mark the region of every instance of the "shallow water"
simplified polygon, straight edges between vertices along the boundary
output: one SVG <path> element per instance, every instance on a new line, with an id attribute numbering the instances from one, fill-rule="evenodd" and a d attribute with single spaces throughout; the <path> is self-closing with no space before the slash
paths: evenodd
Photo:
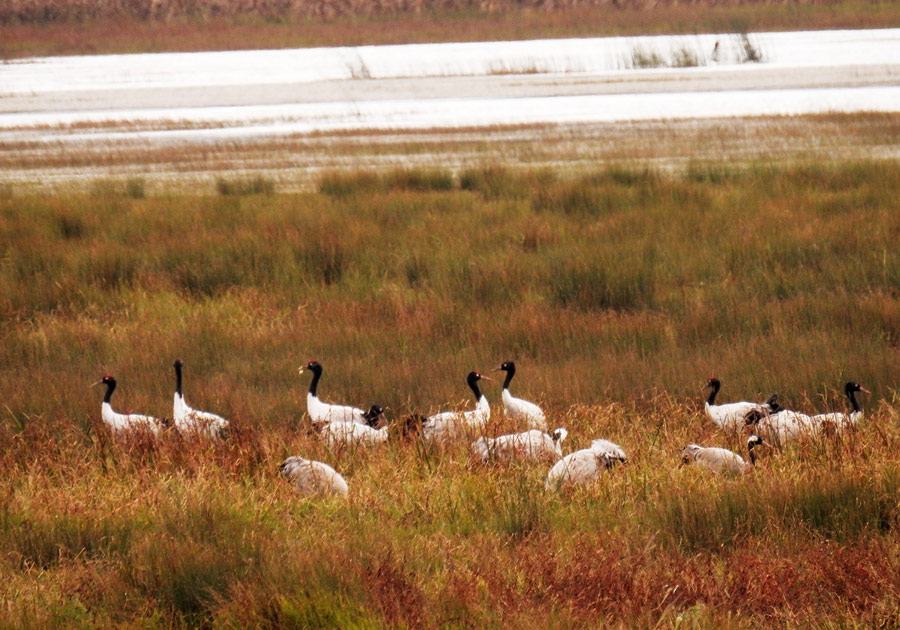
<path id="1" fill-rule="evenodd" d="M 762 33 L 747 36 L 715 35 L 610 38 L 282 50 L 31 58 L 0 64 L 0 141 L 67 142 L 125 140 L 159 142 L 200 141 L 360 129 L 427 129 L 551 123 L 577 123 L 870 111 L 900 111 L 900 29 L 880 30 Z M 759 63 L 746 62 L 746 43 L 763 58 Z M 686 61 L 697 65 L 673 67 Z M 635 64 L 658 66 L 640 69 Z"/>

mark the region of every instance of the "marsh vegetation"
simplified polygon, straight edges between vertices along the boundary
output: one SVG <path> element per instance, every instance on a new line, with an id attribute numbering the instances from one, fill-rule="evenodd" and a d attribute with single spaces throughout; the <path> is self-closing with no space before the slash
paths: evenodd
<path id="1" fill-rule="evenodd" d="M 9 627 L 648 627 L 889 627 L 897 622 L 900 584 L 897 364 L 900 333 L 899 168 L 893 161 L 814 162 L 779 166 L 694 163 L 678 174 L 623 162 L 585 173 L 486 167 L 329 173 L 308 193 L 282 193 L 263 176 L 221 182 L 218 193 L 186 195 L 101 183 L 86 192 L 32 193 L 11 188 L 0 199 L 0 453 L 2 624 Z M 624 445 L 631 462 L 588 488 L 561 494 L 544 492 L 546 466 L 472 467 L 464 444 L 437 454 L 397 435 L 380 451 L 329 452 L 304 417 L 305 382 L 295 368 L 313 357 L 328 367 L 318 391 L 325 400 L 389 406 L 388 420 L 466 403 L 465 373 L 517 360 L 516 392 L 543 405 L 551 425 L 569 428 L 566 453 L 602 436 Z M 734 479 L 677 467 L 679 450 L 687 441 L 740 449 L 742 438 L 723 435 L 702 415 L 700 387 L 712 373 L 721 378 L 727 399 L 761 399 L 775 390 L 794 409 L 843 409 L 840 386 L 852 377 L 874 392 L 864 400 L 866 419 L 855 431 L 761 452 L 756 472 Z M 193 441 L 173 433 L 113 440 L 99 423 L 100 393 L 88 385 L 107 372 L 118 377 L 117 405 L 160 416 L 170 415 L 176 355 L 191 365 L 191 401 L 233 419 L 225 442 Z M 349 500 L 303 501 L 276 475 L 279 462 L 292 453 L 327 461 L 348 478 Z M 492 433 L 513 429 L 495 405 Z M 483 389 L 496 405 L 500 387 Z"/>

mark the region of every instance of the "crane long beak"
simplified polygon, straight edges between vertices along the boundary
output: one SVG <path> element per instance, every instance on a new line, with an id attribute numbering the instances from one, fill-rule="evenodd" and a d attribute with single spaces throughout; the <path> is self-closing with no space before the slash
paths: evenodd
<path id="1" fill-rule="evenodd" d="M 91 387 L 99 385 L 103 383 L 102 379 L 98 381 L 91 384 Z"/>
<path id="2" fill-rule="evenodd" d="M 868 394 L 871 394 L 870 390 L 867 389 L 861 386 L 860 389 L 860 391 Z"/>
<path id="3" fill-rule="evenodd" d="M 481 377 L 482 380 L 487 380 L 491 381 L 495 380 L 491 378 L 482 374 Z"/>
<path id="4" fill-rule="evenodd" d="M 298 369 L 298 373 L 302 374 L 305 370 L 305 366 L 300 366 Z"/>

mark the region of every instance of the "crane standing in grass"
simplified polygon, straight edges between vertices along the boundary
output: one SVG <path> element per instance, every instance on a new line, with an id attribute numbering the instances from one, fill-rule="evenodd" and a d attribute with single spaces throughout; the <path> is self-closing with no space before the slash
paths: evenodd
<path id="1" fill-rule="evenodd" d="M 703 389 L 709 389 L 710 393 L 705 404 L 705 411 L 708 417 L 718 426 L 725 431 L 735 433 L 739 432 L 743 425 L 748 414 L 755 413 L 764 415 L 777 410 L 776 396 L 771 396 L 766 403 L 757 403 L 745 401 L 721 404 L 716 404 L 716 398 L 721 386 L 720 380 L 715 377 L 710 377 Z"/>
<path id="2" fill-rule="evenodd" d="M 862 409 L 856 398 L 857 392 L 871 393 L 856 382 L 850 381 L 845 384 L 844 393 L 850 403 L 851 413 L 837 412 L 825 413 L 812 416 L 791 410 L 783 410 L 770 414 L 763 414 L 752 412 L 747 415 L 746 423 L 753 426 L 755 431 L 766 436 L 777 446 L 805 437 L 814 436 L 824 432 L 832 431 L 838 433 L 857 424 L 863 415 Z"/>
<path id="3" fill-rule="evenodd" d="M 521 424 L 531 429 L 537 429 L 541 431 L 547 431 L 548 424 L 543 410 L 537 405 L 531 402 L 512 396 L 509 391 L 510 384 L 516 373 L 516 367 L 514 361 L 506 361 L 494 371 L 505 371 L 506 375 L 503 385 L 501 397 L 506 415 Z"/>
<path id="4" fill-rule="evenodd" d="M 223 437 L 230 423 L 224 418 L 214 413 L 192 409 L 184 400 L 182 385 L 182 373 L 183 363 L 181 359 L 176 359 L 173 365 L 176 377 L 176 385 L 173 403 L 173 422 L 178 430 L 190 433 L 205 434 L 215 437 Z"/>
<path id="5" fill-rule="evenodd" d="M 331 422 L 351 422 L 361 424 L 367 424 L 366 413 L 363 409 L 345 405 L 337 405 L 325 403 L 318 398 L 317 387 L 323 373 L 323 367 L 314 359 L 298 369 L 301 374 L 307 370 L 313 373 L 307 396 L 307 412 L 313 424 L 319 424 Z"/>
<path id="6" fill-rule="evenodd" d="M 140 414 L 126 414 L 115 412 L 111 406 L 111 397 L 117 386 L 117 380 L 112 375 L 106 375 L 100 380 L 93 384 L 94 386 L 102 384 L 106 385 L 107 389 L 101 404 L 101 417 L 103 421 L 114 433 L 143 430 L 152 432 L 154 436 L 158 434 L 162 424 L 160 420 L 152 416 Z"/>

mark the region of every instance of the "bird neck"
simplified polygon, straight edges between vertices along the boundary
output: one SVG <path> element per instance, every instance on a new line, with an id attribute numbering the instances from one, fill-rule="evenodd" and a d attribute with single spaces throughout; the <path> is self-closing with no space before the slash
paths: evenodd
<path id="1" fill-rule="evenodd" d="M 717 382 L 710 385 L 711 389 L 710 393 L 707 399 L 707 403 L 710 405 L 715 405 L 715 399 L 718 393 L 720 386 Z"/>
<path id="2" fill-rule="evenodd" d="M 116 382 L 106 382 L 107 389 L 103 401 L 105 403 L 110 403 L 111 397 L 116 387 Z"/>
<path id="3" fill-rule="evenodd" d="M 853 412 L 861 412 L 861 407 L 856 398 L 856 391 L 848 388 L 845 392 L 847 397 L 849 400 L 853 410 Z"/>
<path id="4" fill-rule="evenodd" d="M 176 363 L 174 367 L 176 375 L 176 387 L 175 392 L 179 397 L 183 397 L 182 388 L 182 368 L 180 364 Z"/>
<path id="5" fill-rule="evenodd" d="M 476 380 L 470 380 L 468 384 L 472 391 L 475 397 L 476 402 L 482 398 L 482 393 Z"/>
<path id="6" fill-rule="evenodd" d="M 756 461 L 756 454 L 754 450 L 759 441 L 748 441 L 748 455 L 751 465 L 755 467 Z"/>
<path id="7" fill-rule="evenodd" d="M 503 383 L 503 389 L 508 389 L 513 378 L 515 374 L 515 367 L 510 367 L 507 371 L 505 379 Z"/>
<path id="8" fill-rule="evenodd" d="M 313 369 L 313 377 L 310 384 L 309 390 L 309 394 L 314 397 L 317 397 L 317 386 L 322 374 L 322 370 L 320 369 Z"/>

